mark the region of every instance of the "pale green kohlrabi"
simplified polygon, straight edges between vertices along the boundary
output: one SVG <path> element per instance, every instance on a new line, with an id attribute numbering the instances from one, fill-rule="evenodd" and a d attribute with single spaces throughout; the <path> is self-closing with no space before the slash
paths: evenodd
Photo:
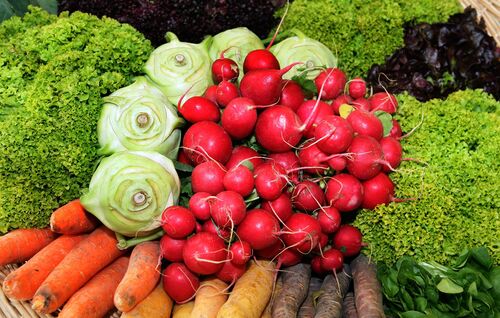
<path id="1" fill-rule="evenodd" d="M 104 98 L 104 104 L 99 118 L 97 132 L 100 146 L 99 153 L 105 155 L 109 155 L 115 152 L 127 150 L 136 151 L 156 151 L 172 159 L 176 159 L 181 139 L 181 132 L 179 128 L 184 121 L 177 115 L 176 108 L 172 105 L 161 91 L 157 88 L 145 77 L 138 77 L 133 84 L 118 90 Z"/>
<path id="2" fill-rule="evenodd" d="M 285 73 L 283 78 L 290 79 L 294 76 L 299 74 L 303 69 L 307 70 L 307 79 L 313 79 L 320 73 L 323 68 L 330 68 L 337 67 L 337 59 L 330 49 L 320 42 L 316 40 L 307 37 L 301 32 L 297 30 L 292 30 L 296 35 L 288 38 L 272 46 L 270 50 L 277 58 L 282 68 L 295 62 L 300 62 L 305 63 L 293 67 L 289 72 Z"/>
<path id="3" fill-rule="evenodd" d="M 143 237 L 159 231 L 161 225 L 160 218 L 164 208 L 177 204 L 180 193 L 180 181 L 172 161 L 166 157 L 156 152 L 143 152 L 123 151 L 102 159 L 91 179 L 88 191 L 79 199 L 85 210 L 97 217 L 105 226 L 119 234 L 129 237 Z"/>
<path id="4" fill-rule="evenodd" d="M 239 27 L 224 31 L 213 36 L 212 43 L 209 50 L 210 58 L 214 61 L 222 56 L 221 55 L 224 51 L 224 57 L 234 60 L 237 64 L 239 69 L 239 80 L 241 80 L 243 73 L 243 62 L 248 53 L 254 50 L 260 49 L 264 49 L 264 45 L 257 35 L 245 27 Z"/>
<path id="5" fill-rule="evenodd" d="M 211 70 L 211 61 L 207 50 L 213 38 L 207 36 L 201 43 L 196 44 L 185 42 L 181 42 L 174 33 L 167 32 L 166 37 L 167 43 L 160 46 L 153 51 L 145 65 L 144 70 L 148 76 L 162 91 L 166 95 L 170 102 L 176 105 L 182 95 L 188 92 L 185 96 L 186 99 L 190 97 L 203 95 L 207 87 L 213 84 Z"/>

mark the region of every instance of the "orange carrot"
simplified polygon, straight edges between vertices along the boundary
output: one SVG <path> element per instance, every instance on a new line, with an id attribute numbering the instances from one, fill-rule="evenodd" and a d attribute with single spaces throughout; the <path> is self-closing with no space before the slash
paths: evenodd
<path id="1" fill-rule="evenodd" d="M 159 242 L 155 241 L 141 243 L 134 248 L 130 257 L 130 263 L 126 273 L 119 285 L 114 296 L 114 303 L 117 309 L 123 312 L 127 312 L 131 310 L 140 302 L 148 296 L 154 289 L 159 281 L 160 273 L 160 251 Z"/>
<path id="2" fill-rule="evenodd" d="M 57 235 L 48 229 L 37 229 L 34 228 L 30 229 L 20 229 L 14 230 L 0 237 L 0 266 L 2 266 L 13 263 L 23 262 L 29 259 L 39 251 L 55 239 Z"/>
<path id="3" fill-rule="evenodd" d="M 99 224 L 98 220 L 92 215 L 86 212 L 81 204 L 79 199 L 76 199 L 60 207 L 51 214 L 50 221 L 50 227 L 53 232 L 64 234 L 79 234 L 88 233 L 94 230 Z"/>
<path id="4" fill-rule="evenodd" d="M 3 290 L 6 296 L 15 300 L 28 300 L 32 298 L 36 291 L 51 272 L 63 259 L 81 240 L 85 238 L 85 235 L 73 236 L 62 235 L 44 248 L 19 268 L 7 275 L 3 283 Z"/>
<path id="5" fill-rule="evenodd" d="M 107 312 L 114 308 L 113 303 L 113 295 L 120 281 L 123 277 L 127 269 L 129 262 L 129 257 L 124 256 L 119 258 L 98 273 L 70 298 L 59 314 L 57 318 L 72 318 L 76 317 L 95 318 L 104 317 Z"/>
<path id="6" fill-rule="evenodd" d="M 117 240 L 114 233 L 110 230 L 102 226 L 96 229 L 77 245 L 70 252 L 56 267 L 49 275 L 36 292 L 32 301 L 32 306 L 35 311 L 45 314 L 53 312 L 66 301 L 91 278 L 98 272 L 109 264 L 124 253 L 117 248 Z"/>

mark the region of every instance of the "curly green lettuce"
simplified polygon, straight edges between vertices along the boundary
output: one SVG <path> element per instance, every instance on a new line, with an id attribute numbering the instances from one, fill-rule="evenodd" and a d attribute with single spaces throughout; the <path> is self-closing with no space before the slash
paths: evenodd
<path id="1" fill-rule="evenodd" d="M 423 122 L 414 133 L 402 141 L 404 156 L 421 160 L 422 164 L 411 162 L 403 162 L 398 172 L 391 175 L 396 186 L 396 196 L 402 198 L 417 198 L 417 200 L 380 206 L 374 210 L 361 210 L 354 223 L 364 233 L 364 239 L 369 245 L 367 252 L 378 261 L 393 263 L 403 255 L 412 255 L 419 261 L 434 261 L 449 265 L 464 247 L 486 246 L 490 251 L 496 264 L 500 264 L 500 103 L 481 90 L 467 90 L 453 93 L 445 100 L 435 99 L 425 103 L 420 103 L 413 97 L 406 95 L 399 96 L 400 106 L 397 117 L 406 132 L 418 126 L 423 116 Z"/>
<path id="2" fill-rule="evenodd" d="M 98 152 L 97 123 L 103 102 L 101 98 L 130 83 L 133 77 L 139 74 L 152 49 L 150 42 L 132 27 L 108 18 L 98 18 L 84 13 L 63 14 L 58 17 L 33 7 L 23 18 L 14 17 L 0 24 L 0 233 L 15 228 L 47 226 L 50 214 L 54 209 L 71 200 L 79 197 L 83 189 L 87 188 L 99 159 Z"/>

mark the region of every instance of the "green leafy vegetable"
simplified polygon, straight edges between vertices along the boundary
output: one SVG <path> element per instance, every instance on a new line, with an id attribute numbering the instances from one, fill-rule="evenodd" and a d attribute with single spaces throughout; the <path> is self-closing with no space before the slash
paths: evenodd
<path id="1" fill-rule="evenodd" d="M 31 5 L 40 7 L 52 14 L 57 14 L 57 0 L 0 0 L 0 22 L 9 18 L 13 16 L 22 16 L 28 11 L 28 7 Z"/>

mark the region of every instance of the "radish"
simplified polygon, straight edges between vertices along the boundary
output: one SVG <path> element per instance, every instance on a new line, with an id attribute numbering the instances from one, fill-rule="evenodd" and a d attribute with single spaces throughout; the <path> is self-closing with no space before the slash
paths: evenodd
<path id="1" fill-rule="evenodd" d="M 330 100 L 336 98 L 343 91 L 347 81 L 346 76 L 344 72 L 338 68 L 328 68 L 317 75 L 314 81 L 318 92 L 319 92 L 323 86 L 323 90 L 320 97 L 323 99 Z"/>
<path id="2" fill-rule="evenodd" d="M 350 81 L 349 86 L 349 94 L 352 98 L 356 99 L 364 97 L 366 93 L 366 82 L 361 78 L 357 77 Z"/>
<path id="3" fill-rule="evenodd" d="M 224 190 L 223 180 L 226 173 L 223 169 L 219 163 L 212 161 L 206 161 L 196 166 L 193 170 L 191 174 L 191 185 L 193 193 L 203 192 L 207 192 L 213 195 L 215 195 Z"/>
<path id="4" fill-rule="evenodd" d="M 296 185 L 293 190 L 292 195 L 292 202 L 294 207 L 307 212 L 311 212 L 319 208 L 324 204 L 325 200 L 324 192 L 323 191 L 318 184 L 308 180 L 304 180 Z"/>
<path id="5" fill-rule="evenodd" d="M 185 245 L 186 241 L 185 239 L 175 239 L 166 234 L 160 239 L 160 246 L 161 256 L 165 259 L 171 262 L 181 262 L 183 259 L 182 252 Z"/>
<path id="6" fill-rule="evenodd" d="M 278 269 L 282 267 L 287 267 L 295 265 L 301 262 L 303 255 L 295 250 L 290 248 L 286 248 L 279 252 L 277 265 L 276 268 Z"/>
<path id="7" fill-rule="evenodd" d="M 343 94 L 340 95 L 332 101 L 331 105 L 332 109 L 333 110 L 335 115 L 339 115 L 339 110 L 340 106 L 346 104 L 348 105 L 352 103 L 352 99 L 349 95 Z"/>
<path id="8" fill-rule="evenodd" d="M 240 96 L 240 93 L 237 86 L 229 81 L 226 80 L 221 82 L 217 85 L 216 96 L 217 103 L 221 108 L 226 107 L 230 101 Z"/>
<path id="9" fill-rule="evenodd" d="M 298 155 L 299 161 L 301 165 L 303 170 L 312 174 L 322 174 L 328 169 L 328 165 L 326 163 L 330 158 L 323 152 L 319 149 L 316 142 L 309 141 L 304 144 L 300 149 Z"/>
<path id="10" fill-rule="evenodd" d="M 237 229 L 237 234 L 240 239 L 249 243 L 254 250 L 258 250 L 263 249 L 272 245 L 279 241 L 278 236 L 277 237 L 280 228 L 277 219 L 267 211 L 260 209 L 255 209 L 248 212 L 244 220 L 239 225 Z"/>
<path id="11" fill-rule="evenodd" d="M 222 127 L 211 121 L 204 121 L 200 122 L 197 122 L 187 129 L 183 139 L 183 147 L 186 151 L 188 157 L 192 160 L 194 164 L 199 164 L 206 161 L 215 160 L 223 164 L 227 162 L 230 157 L 232 149 L 232 144 L 231 139 Z"/>
<path id="12" fill-rule="evenodd" d="M 204 97 L 210 100 L 216 104 L 217 104 L 217 89 L 218 85 L 210 85 L 206 90 L 203 96 Z"/>
<path id="13" fill-rule="evenodd" d="M 276 153 L 270 153 L 267 158 L 274 160 L 274 162 L 283 166 L 288 173 L 292 181 L 297 181 L 299 172 L 297 168 L 300 168 L 300 163 L 298 158 L 294 151 L 286 151 L 288 152 Z"/>
<path id="14" fill-rule="evenodd" d="M 335 171 L 339 173 L 345 169 L 347 164 L 347 160 L 345 156 L 335 156 L 337 157 L 330 158 L 327 162 L 329 167 Z"/>
<path id="15" fill-rule="evenodd" d="M 233 283 L 239 279 L 246 271 L 246 264 L 238 265 L 229 261 L 224 263 L 222 267 L 215 275 L 217 278 L 225 282 L 230 284 Z"/>
<path id="16" fill-rule="evenodd" d="M 255 135 L 258 143 L 267 150 L 274 152 L 284 152 L 288 151 L 293 147 L 298 144 L 302 137 L 301 122 L 298 116 L 288 107 L 278 105 L 265 109 L 259 116 L 255 128 Z"/>
<path id="17" fill-rule="evenodd" d="M 188 205 L 190 210 L 197 220 L 204 221 L 210 219 L 210 206 L 208 201 L 211 194 L 207 192 L 196 192 L 190 197 Z"/>
<path id="18" fill-rule="evenodd" d="M 321 266 L 321 257 L 319 256 L 314 256 L 311 260 L 311 268 L 313 272 L 319 275 L 321 275 L 325 273 Z"/>
<path id="19" fill-rule="evenodd" d="M 220 120 L 220 111 L 218 106 L 214 102 L 207 98 L 199 96 L 193 96 L 186 101 L 181 105 L 182 97 L 179 101 L 177 106 L 179 112 L 188 122 L 193 123 L 204 121 L 208 121 L 217 122 Z"/>
<path id="20" fill-rule="evenodd" d="M 239 140 L 247 137 L 253 133 L 257 118 L 257 108 L 252 100 L 244 97 L 237 97 L 229 102 L 222 115 L 222 126 L 229 135 L 234 139 Z"/>
<path id="21" fill-rule="evenodd" d="M 243 65 L 244 72 L 245 74 L 251 71 L 258 70 L 267 70 L 272 69 L 279 70 L 280 68 L 279 62 L 275 56 L 267 49 L 257 49 L 249 52 L 245 58 Z"/>
<path id="22" fill-rule="evenodd" d="M 335 234 L 333 238 L 333 245 L 335 249 L 337 249 L 346 257 L 356 256 L 360 251 L 363 245 L 362 240 L 362 235 L 360 231 L 356 227 L 349 225 L 342 225 L 339 229 Z"/>
<path id="23" fill-rule="evenodd" d="M 269 260 L 273 259 L 286 247 L 282 241 L 278 240 L 270 246 L 259 250 L 255 251 L 258 258 L 268 259 Z"/>
<path id="24" fill-rule="evenodd" d="M 171 237 L 177 239 L 181 239 L 186 237 L 194 231 L 196 225 L 196 221 L 194 216 L 191 211 L 184 207 L 180 206 L 170 206 L 165 209 L 162 213 L 161 218 L 161 226 L 165 233 Z"/>
<path id="25" fill-rule="evenodd" d="M 253 255 L 253 252 L 251 247 L 249 243 L 245 241 L 240 241 L 235 242 L 231 245 L 229 250 L 231 258 L 231 262 L 236 265 L 243 265 L 247 263 Z"/>
<path id="26" fill-rule="evenodd" d="M 369 136 L 359 135 L 354 138 L 348 150 L 351 155 L 348 159 L 347 164 L 347 171 L 355 177 L 361 180 L 369 179 L 375 176 L 382 169 L 382 165 L 386 165 L 388 163 L 384 159 L 382 149 L 378 141 Z"/>
<path id="27" fill-rule="evenodd" d="M 196 222 L 195 230 L 195 234 L 196 233 L 202 232 L 202 225 L 198 222 Z"/>
<path id="28" fill-rule="evenodd" d="M 377 140 L 380 140 L 383 136 L 383 132 L 384 132 L 382 123 L 379 118 L 372 113 L 361 110 L 354 110 L 348 115 L 347 120 L 350 124 L 354 132 L 359 135 L 371 136 Z"/>
<path id="29" fill-rule="evenodd" d="M 231 231 L 232 230 L 219 227 L 211 220 L 208 220 L 203 223 L 201 232 L 206 232 L 214 234 L 227 241 L 231 238 Z"/>
<path id="30" fill-rule="evenodd" d="M 323 252 L 323 256 L 321 258 L 320 265 L 322 270 L 327 271 L 338 271 L 342 269 L 343 267 L 344 256 L 343 255 L 339 250 L 335 249 L 330 249 L 328 250 Z"/>
<path id="31" fill-rule="evenodd" d="M 383 165 L 381 170 L 387 173 L 397 168 L 401 164 L 403 150 L 401 145 L 399 141 L 393 137 L 388 136 L 381 139 L 380 142 L 380 146 L 381 146 L 384 158 L 387 161 L 388 165 Z"/>
<path id="32" fill-rule="evenodd" d="M 322 232 L 321 231 L 319 238 L 317 246 L 314 248 L 313 252 L 315 253 L 319 253 L 321 254 L 324 249 L 328 244 L 329 239 L 328 235 Z"/>
<path id="33" fill-rule="evenodd" d="M 225 175 L 223 179 L 223 184 L 225 189 L 234 191 L 240 194 L 241 196 L 246 197 L 251 194 L 254 188 L 254 177 L 252 171 L 244 165 L 239 165 L 230 169 Z"/>
<path id="34" fill-rule="evenodd" d="M 393 119 L 392 122 L 393 125 L 388 135 L 399 140 L 400 139 L 401 139 L 402 134 L 402 130 L 400 125 L 398 121 L 395 119 Z"/>
<path id="35" fill-rule="evenodd" d="M 239 71 L 237 63 L 233 60 L 222 56 L 213 62 L 211 69 L 212 73 L 212 77 L 215 83 L 219 83 L 222 81 L 233 81 L 237 79 L 239 75 Z"/>
<path id="36" fill-rule="evenodd" d="M 304 101 L 297 110 L 297 115 L 302 122 L 307 124 L 305 127 L 304 136 L 308 138 L 313 138 L 316 128 L 326 117 L 335 115 L 333 110 L 327 102 L 312 100 Z"/>
<path id="37" fill-rule="evenodd" d="M 189 269 L 195 273 L 202 275 L 214 274 L 222 268 L 223 264 L 226 260 L 227 252 L 225 243 L 220 237 L 215 234 L 207 232 L 199 232 L 188 238 L 183 250 L 183 256 L 184 262 Z"/>
<path id="38" fill-rule="evenodd" d="M 316 247 L 320 239 L 321 229 L 319 222 L 315 218 L 310 215 L 302 213 L 294 213 L 286 222 L 284 227 L 285 231 L 283 231 L 281 236 L 285 244 L 289 247 L 291 247 L 302 253 L 309 253 Z"/>
<path id="39" fill-rule="evenodd" d="M 186 165 L 193 166 L 193 164 L 192 162 L 186 153 L 184 149 L 179 149 L 178 156 L 177 155 L 177 160 L 179 163 L 186 164 Z"/>
<path id="40" fill-rule="evenodd" d="M 305 95 L 300 85 L 292 80 L 283 80 L 282 85 L 281 96 L 279 101 L 281 105 L 291 108 L 294 111 L 296 111 L 304 101 Z"/>
<path id="41" fill-rule="evenodd" d="M 222 228 L 233 228 L 241 222 L 245 217 L 246 213 L 246 206 L 243 197 L 238 193 L 234 191 L 221 191 L 211 202 L 211 208 L 210 210 L 211 216 L 216 225 Z"/>
<path id="42" fill-rule="evenodd" d="M 281 88 L 282 76 L 298 63 L 293 63 L 280 70 L 276 69 L 257 69 L 246 72 L 240 82 L 240 87 L 241 95 L 251 99 L 258 105 L 269 105 L 277 103 L 281 95 Z"/>
<path id="43" fill-rule="evenodd" d="M 370 104 L 369 100 L 366 99 L 362 97 L 352 101 L 352 105 L 355 109 L 367 112 L 369 112 L 371 108 L 371 104 Z"/>
<path id="44" fill-rule="evenodd" d="M 363 200 L 362 207 L 368 209 L 374 209 L 377 205 L 387 204 L 393 201 L 395 201 L 394 196 L 394 185 L 391 179 L 385 173 L 381 172 L 374 177 L 370 179 L 363 182 L 363 186 L 364 196 Z"/>
<path id="45" fill-rule="evenodd" d="M 244 146 L 238 146 L 234 148 L 228 161 L 226 164 L 226 168 L 229 170 L 235 166 L 240 164 L 243 162 L 248 167 L 252 170 L 259 166 L 259 165 L 263 163 L 262 156 L 258 152 L 251 148 Z M 249 167 L 248 163 L 252 163 Z"/>
<path id="46" fill-rule="evenodd" d="M 165 291 L 174 301 L 178 303 L 182 303 L 187 301 L 193 297 L 198 289 L 200 284 L 199 278 L 192 272 L 182 263 L 172 263 L 166 267 L 162 274 L 163 279 L 162 284 Z"/>
<path id="47" fill-rule="evenodd" d="M 372 95 L 369 99 L 371 106 L 371 110 L 372 112 L 379 111 L 383 111 L 392 114 L 396 113 L 398 104 L 397 100 L 394 95 L 391 94 L 386 92 L 380 92 Z"/>
<path id="48" fill-rule="evenodd" d="M 328 207 L 322 207 L 320 211 L 318 212 L 317 217 L 319 223 L 321 227 L 323 233 L 330 234 L 336 232 L 339 228 L 341 224 L 341 215 L 338 209 L 332 206 Z"/>
<path id="49" fill-rule="evenodd" d="M 342 212 L 347 212 L 352 211 L 361 206 L 363 199 L 363 188 L 361 182 L 356 178 L 349 174 L 343 173 L 335 176 L 330 179 L 327 184 L 325 193 L 327 201 L 330 205 Z"/>
<path id="50" fill-rule="evenodd" d="M 262 201 L 261 208 L 271 213 L 282 223 L 283 223 L 293 214 L 292 205 L 291 199 L 287 193 L 282 193 L 277 199 L 270 201 Z"/>
<path id="51" fill-rule="evenodd" d="M 281 194 L 287 183 L 286 170 L 280 165 L 273 162 L 265 162 L 256 169 L 255 174 L 255 188 L 259 197 L 264 200 L 271 201 L 277 199 Z"/>
<path id="52" fill-rule="evenodd" d="M 339 116 L 332 115 L 325 117 L 321 123 L 316 127 L 314 135 L 315 140 L 317 140 L 317 145 L 320 150 L 328 154 L 334 154 L 343 152 L 348 149 L 354 137 L 354 132 L 352 127 L 348 121 Z"/>

